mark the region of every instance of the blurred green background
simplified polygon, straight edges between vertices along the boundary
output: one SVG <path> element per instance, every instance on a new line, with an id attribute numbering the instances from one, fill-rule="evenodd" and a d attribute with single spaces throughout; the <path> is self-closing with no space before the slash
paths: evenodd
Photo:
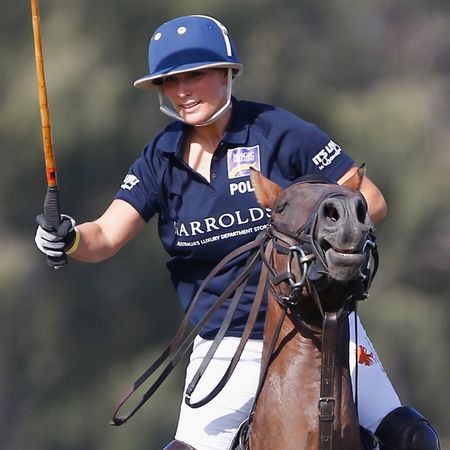
<path id="1" fill-rule="evenodd" d="M 118 188 L 130 163 L 138 156 L 143 146 L 168 120 L 158 112 L 156 94 L 133 89 L 132 82 L 147 72 L 146 55 L 149 36 L 160 23 L 177 15 L 210 14 L 227 24 L 246 70 L 235 84 L 236 97 L 278 104 L 317 124 L 360 162 L 367 162 L 369 176 L 382 188 L 389 205 L 389 217 L 377 227 L 382 264 L 368 301 L 360 305 L 360 314 L 386 368 L 404 403 L 416 407 L 440 429 L 444 449 L 450 450 L 449 388 L 450 246 L 450 94 L 450 2 L 442 0 L 352 1 L 233 0 L 91 1 L 40 0 L 44 55 L 54 144 L 57 159 L 62 209 L 80 222 L 96 218 L 106 208 Z M 161 390 L 128 425 L 115 429 L 108 425 L 112 406 L 129 384 L 145 369 L 172 336 L 182 317 L 165 269 L 166 257 L 155 232 L 155 221 L 116 257 L 102 264 L 82 264 L 72 261 L 64 270 L 51 270 L 34 245 L 35 216 L 41 212 L 46 191 L 29 1 L 3 2 L 0 18 L 0 199 L 0 449 L 13 450 L 150 450 L 162 448 L 172 437 L 181 393 L 183 368 L 178 369 Z"/>

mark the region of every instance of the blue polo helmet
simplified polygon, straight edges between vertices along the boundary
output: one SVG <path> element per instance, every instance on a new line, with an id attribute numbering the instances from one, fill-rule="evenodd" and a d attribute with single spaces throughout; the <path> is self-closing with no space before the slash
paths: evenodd
<path id="1" fill-rule="evenodd" d="M 149 74 L 135 81 L 133 86 L 145 89 L 161 84 L 162 78 L 169 75 L 206 68 L 228 68 L 236 77 L 242 69 L 242 65 L 239 61 L 233 42 L 225 26 L 217 20 L 211 17 L 202 15 L 189 15 L 170 20 L 159 27 L 151 38 L 148 52 Z"/>

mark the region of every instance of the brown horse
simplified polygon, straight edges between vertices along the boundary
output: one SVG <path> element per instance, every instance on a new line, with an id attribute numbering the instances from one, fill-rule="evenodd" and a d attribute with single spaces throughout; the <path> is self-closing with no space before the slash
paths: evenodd
<path id="1" fill-rule="evenodd" d="M 264 207 L 273 209 L 268 233 L 272 236 L 273 249 L 265 261 L 270 273 L 268 307 L 265 326 L 262 377 L 253 414 L 249 444 L 251 450 L 320 450 L 360 450 L 362 447 L 348 364 L 348 313 L 354 309 L 356 300 L 364 297 L 370 281 L 368 248 L 373 247 L 371 237 L 372 223 L 368 215 L 366 203 L 359 190 L 364 173 L 361 168 L 344 186 L 321 181 L 297 183 L 283 190 L 257 172 L 253 172 L 252 181 L 259 203 Z"/>

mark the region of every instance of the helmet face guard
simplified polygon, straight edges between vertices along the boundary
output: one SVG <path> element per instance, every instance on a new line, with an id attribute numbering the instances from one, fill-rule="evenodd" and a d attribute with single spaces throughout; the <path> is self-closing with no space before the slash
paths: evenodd
<path id="1" fill-rule="evenodd" d="M 231 88 L 233 75 L 238 75 L 242 69 L 242 64 L 239 62 L 235 48 L 225 26 L 212 17 L 199 15 L 191 15 L 177 18 L 163 24 L 155 32 L 150 41 L 148 53 L 149 74 L 135 81 L 134 86 L 138 88 L 148 89 L 159 85 L 159 95 L 161 111 L 178 120 L 183 120 L 177 112 L 164 105 L 164 100 L 161 86 L 162 78 L 167 76 L 190 71 L 212 68 L 228 68 L 227 102 L 206 122 L 200 125 L 205 125 L 217 119 L 229 107 L 231 96 Z"/>

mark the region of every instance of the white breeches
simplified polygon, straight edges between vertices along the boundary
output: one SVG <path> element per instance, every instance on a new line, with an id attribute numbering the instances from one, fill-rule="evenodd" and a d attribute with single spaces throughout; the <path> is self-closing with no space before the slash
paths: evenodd
<path id="1" fill-rule="evenodd" d="M 231 378 L 223 390 L 210 402 L 199 408 L 191 408 L 182 401 L 178 425 L 175 437 L 199 450 L 229 450 L 233 439 L 240 424 L 247 418 L 252 406 L 259 378 L 262 348 L 262 340 L 249 340 Z M 373 431 L 386 414 L 401 405 L 398 397 L 383 368 L 377 355 L 358 318 L 355 326 L 354 313 L 349 316 L 350 332 L 350 366 L 354 393 L 356 389 L 356 375 L 357 378 L 359 420 L 361 425 Z M 190 399 L 192 403 L 201 399 L 215 387 L 224 374 L 241 338 L 226 337 L 221 342 L 214 357 Z M 207 352 L 212 342 L 197 336 L 186 373 L 186 387 L 193 377 Z M 359 362 L 356 369 L 356 358 Z"/>

